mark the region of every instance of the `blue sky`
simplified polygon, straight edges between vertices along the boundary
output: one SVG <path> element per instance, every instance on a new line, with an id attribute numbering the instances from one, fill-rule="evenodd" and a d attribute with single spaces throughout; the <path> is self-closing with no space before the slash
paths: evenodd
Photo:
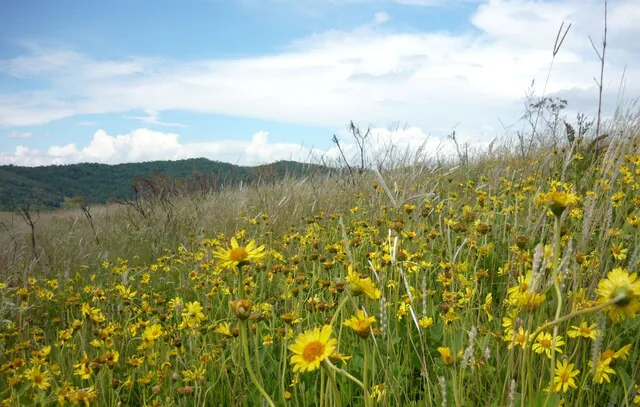
<path id="1" fill-rule="evenodd" d="M 527 1 L 523 0 L 464 1 L 460 0 L 275 0 L 41 1 L 6 1 L 0 22 L 0 164 L 35 165 L 92 161 L 112 163 L 200 156 L 252 165 L 277 159 L 303 159 L 311 154 L 336 154 L 330 143 L 333 133 L 341 136 L 347 149 L 354 148 L 344 130 L 350 119 L 374 129 L 375 142 L 382 146 L 392 143 L 411 149 L 424 144 L 436 149 L 454 127 L 460 139 L 478 147 L 505 133 L 504 124 L 518 126 L 526 89 L 534 78 L 541 93 L 551 59 L 550 51 L 559 25 L 563 20 L 574 24 L 553 69 L 546 93 L 569 99 L 570 114 L 579 111 L 593 115 L 597 96 L 592 77 L 598 73 L 597 63 L 587 37 L 600 38 L 602 1 L 592 0 Z M 614 109 L 623 69 L 627 80 L 625 95 L 629 98 L 640 96 L 639 7 L 633 0 L 613 0 L 610 7 L 611 35 L 605 92 L 606 112 Z M 389 131 L 398 123 L 401 129 Z"/>

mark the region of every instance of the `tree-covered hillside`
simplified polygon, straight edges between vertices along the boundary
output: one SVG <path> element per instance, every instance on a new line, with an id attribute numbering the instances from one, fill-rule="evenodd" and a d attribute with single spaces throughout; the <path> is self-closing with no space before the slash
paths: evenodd
<path id="1" fill-rule="evenodd" d="M 0 210 L 12 210 L 12 202 L 37 201 L 42 207 L 51 208 L 59 207 L 67 197 L 84 196 L 88 203 L 104 203 L 112 199 L 125 199 L 131 196 L 133 191 L 132 185 L 147 179 L 160 177 L 187 190 L 197 189 L 202 192 L 214 191 L 239 182 L 250 182 L 260 179 L 280 179 L 287 175 L 292 176 L 304 175 L 312 171 L 324 171 L 325 167 L 289 161 L 280 161 L 275 163 L 253 167 L 240 166 L 201 158 L 175 161 L 159 161 L 111 165 L 91 163 L 34 167 L 9 166 L 0 166 Z"/>

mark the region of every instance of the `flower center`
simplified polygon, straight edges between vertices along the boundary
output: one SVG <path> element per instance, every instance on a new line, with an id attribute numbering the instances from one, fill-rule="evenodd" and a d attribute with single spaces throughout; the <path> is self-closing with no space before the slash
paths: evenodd
<path id="1" fill-rule="evenodd" d="M 541 342 L 541 346 L 544 348 L 551 348 L 551 341 L 547 339 L 543 339 Z"/>
<path id="2" fill-rule="evenodd" d="M 37 373 L 33 375 L 33 382 L 36 384 L 41 384 L 43 381 L 43 376 L 40 374 Z"/>
<path id="3" fill-rule="evenodd" d="M 238 247 L 231 249 L 230 256 L 231 260 L 235 261 L 240 262 L 244 260 L 248 257 L 248 253 L 244 247 Z"/>
<path id="4" fill-rule="evenodd" d="M 620 286 L 614 289 L 611 293 L 610 299 L 614 299 L 620 297 L 620 299 L 615 302 L 615 305 L 621 307 L 625 307 L 631 302 L 632 296 L 631 290 L 628 287 Z"/>
<path id="5" fill-rule="evenodd" d="M 318 341 L 315 341 L 308 344 L 305 348 L 303 353 L 303 357 L 305 361 L 310 363 L 320 356 L 324 353 L 325 348 L 324 344 Z"/>
<path id="6" fill-rule="evenodd" d="M 615 354 L 616 353 L 611 350 L 606 350 L 606 351 L 602 353 L 601 358 L 603 361 L 610 358 L 613 358 Z"/>

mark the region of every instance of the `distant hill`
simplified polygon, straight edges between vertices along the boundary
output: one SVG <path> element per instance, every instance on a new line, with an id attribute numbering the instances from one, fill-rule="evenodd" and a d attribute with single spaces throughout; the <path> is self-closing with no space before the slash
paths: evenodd
<path id="1" fill-rule="evenodd" d="M 158 161 L 112 165 L 89 163 L 32 167 L 25 167 L 10 165 L 0 166 L 0 211 L 12 210 L 12 200 L 20 203 L 37 197 L 43 208 L 58 208 L 67 197 L 84 196 L 88 203 L 105 203 L 112 199 L 125 199 L 131 197 L 133 192 L 132 185 L 141 182 L 141 178 L 169 180 L 172 185 L 179 185 L 186 190 L 217 190 L 226 186 L 236 185 L 240 182 L 250 182 L 260 179 L 280 179 L 286 176 L 303 176 L 313 172 L 329 172 L 327 167 L 290 161 L 281 161 L 270 164 L 252 167 L 236 165 L 202 158 L 171 161 Z"/>

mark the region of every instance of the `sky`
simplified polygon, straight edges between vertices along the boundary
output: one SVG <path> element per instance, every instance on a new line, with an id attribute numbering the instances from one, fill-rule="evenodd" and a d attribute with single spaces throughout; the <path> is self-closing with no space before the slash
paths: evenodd
<path id="1" fill-rule="evenodd" d="M 602 40 L 604 1 L 597 0 L 133 0 L 4 0 L 0 23 L 0 163 L 29 166 L 85 162 L 116 163 L 201 157 L 251 166 L 283 159 L 304 160 L 319 156 L 334 157 L 338 153 L 331 140 L 335 133 L 348 153 L 355 152 L 355 144 L 347 131 L 350 120 L 364 129 L 370 128 L 375 149 L 392 144 L 400 148 L 436 150 L 451 147 L 445 136 L 455 129 L 459 141 L 482 147 L 494 138 L 520 129 L 525 97 L 533 81 L 536 93 L 568 100 L 567 117 L 581 112 L 592 118 L 597 112 L 598 92 L 594 77 L 599 77 L 600 65 L 589 38 L 599 47 Z M 608 33 L 604 86 L 604 115 L 611 115 L 620 102 L 640 97 L 640 2 L 636 0 L 609 0 Z M 563 21 L 570 30 L 551 67 L 553 43 Z"/>

